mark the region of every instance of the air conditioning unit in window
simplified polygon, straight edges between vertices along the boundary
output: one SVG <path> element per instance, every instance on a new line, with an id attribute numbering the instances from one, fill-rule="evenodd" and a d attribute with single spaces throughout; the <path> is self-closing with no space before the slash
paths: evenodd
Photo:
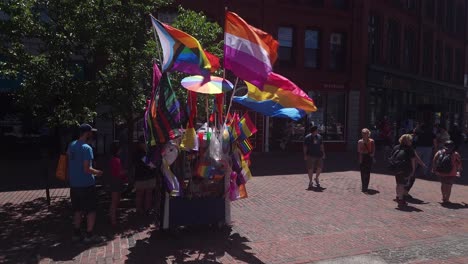
<path id="1" fill-rule="evenodd" d="M 342 35 L 337 33 L 332 33 L 330 37 L 330 43 L 336 45 L 341 45 L 342 39 Z"/>

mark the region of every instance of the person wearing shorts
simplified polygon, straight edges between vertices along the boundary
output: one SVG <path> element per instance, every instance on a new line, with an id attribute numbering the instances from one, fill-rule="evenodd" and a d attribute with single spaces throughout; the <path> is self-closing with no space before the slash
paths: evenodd
<path id="1" fill-rule="evenodd" d="M 304 159 L 306 163 L 306 167 L 308 172 L 309 182 L 308 188 L 310 189 L 313 188 L 313 178 L 315 181 L 317 188 L 321 188 L 320 187 L 319 177 L 323 167 L 323 159 L 325 158 L 325 154 L 323 142 L 322 137 L 318 132 L 318 126 L 312 126 L 309 134 L 305 135 L 303 150 L 304 155 Z M 315 170 L 315 180 L 313 176 Z"/>
<path id="2" fill-rule="evenodd" d="M 413 175 L 415 170 L 416 164 L 416 155 L 414 150 L 412 147 L 413 138 L 411 134 L 403 134 L 399 139 L 400 144 L 395 146 L 392 152 L 393 153 L 399 150 L 398 159 L 402 161 L 399 166 L 396 170 L 395 174 L 396 186 L 396 201 L 399 207 L 403 207 L 407 205 L 407 203 L 404 198 L 406 192 L 405 187 L 408 181 L 409 177 Z"/>
<path id="3" fill-rule="evenodd" d="M 69 144 L 67 152 L 68 162 L 68 176 L 70 187 L 70 197 L 74 214 L 73 223 L 74 228 L 72 240 L 76 241 L 82 239 L 86 242 L 90 242 L 94 240 L 93 231 L 96 217 L 97 197 L 95 185 L 95 176 L 101 176 L 103 172 L 93 168 L 92 163 L 94 158 L 92 148 L 86 143 L 92 136 L 93 131 L 97 131 L 88 124 L 82 124 L 80 127 L 80 134 L 79 139 L 74 141 Z M 83 216 L 86 213 L 87 225 L 85 237 L 83 237 L 80 230 Z"/>
<path id="4" fill-rule="evenodd" d="M 460 173 L 462 170 L 462 166 L 461 157 L 459 153 L 455 149 L 456 146 L 454 142 L 450 140 L 445 142 L 444 148 L 436 153 L 433 160 L 434 165 L 432 169 L 433 173 L 440 177 L 441 184 L 442 204 L 447 205 L 451 204 L 450 199 L 452 186 L 458 177 L 460 177 Z M 452 167 L 450 172 L 438 172 L 435 165 L 440 155 L 442 155 L 446 152 L 451 154 L 451 159 Z"/>

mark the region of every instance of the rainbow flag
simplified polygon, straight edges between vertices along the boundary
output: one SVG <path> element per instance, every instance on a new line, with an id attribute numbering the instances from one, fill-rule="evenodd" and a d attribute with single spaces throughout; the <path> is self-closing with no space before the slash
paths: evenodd
<path id="1" fill-rule="evenodd" d="M 255 111 L 271 117 L 286 117 L 294 120 L 298 120 L 305 116 L 306 112 L 315 112 L 317 109 L 312 99 L 300 88 L 286 78 L 276 73 L 270 73 L 268 78 L 262 89 L 260 89 L 251 83 L 247 82 L 248 93 L 243 96 L 237 96 L 233 97 L 233 101 L 243 105 Z"/>
<path id="2" fill-rule="evenodd" d="M 152 25 L 158 36 L 163 52 L 162 72 L 171 71 L 178 71 L 190 74 L 205 75 L 209 74 L 211 70 L 211 64 L 200 44 L 197 39 L 186 33 L 161 22 L 151 16 Z"/>
<path id="3" fill-rule="evenodd" d="M 232 142 L 236 141 L 239 136 L 241 133 L 239 122 L 239 115 L 236 113 L 234 113 L 229 119 L 229 120 L 226 124 L 230 137 L 230 141 Z"/>
<path id="4" fill-rule="evenodd" d="M 244 140 L 251 136 L 257 132 L 257 128 L 256 127 L 250 118 L 248 113 L 247 113 L 240 119 L 239 123 L 240 131 L 241 132 L 238 138 L 241 140 Z"/>
<path id="5" fill-rule="evenodd" d="M 154 145 L 158 143 L 163 143 L 181 136 L 181 132 L 182 124 L 186 122 L 184 114 L 181 110 L 179 101 L 177 100 L 176 95 L 172 88 L 172 86 L 167 73 L 163 73 L 163 74 L 158 87 L 150 104 L 149 113 L 149 123 L 152 127 L 152 140 L 151 145 Z"/>
<path id="6" fill-rule="evenodd" d="M 243 155 L 245 155 L 252 151 L 253 147 L 249 140 L 250 139 L 245 139 L 245 140 L 238 142 L 239 149 L 240 149 Z"/>
<path id="7" fill-rule="evenodd" d="M 211 167 L 208 163 L 202 162 L 201 161 L 198 165 L 196 175 L 203 178 L 210 178 L 211 176 Z"/>
<path id="8" fill-rule="evenodd" d="M 272 72 L 272 67 L 277 58 L 278 42 L 269 34 L 249 25 L 241 18 L 236 14 L 232 12 L 227 12 L 225 26 L 224 64 L 225 68 L 231 70 L 235 75 L 241 79 L 252 83 L 258 87 L 263 87 L 263 83 L 267 80 L 269 73 Z"/>

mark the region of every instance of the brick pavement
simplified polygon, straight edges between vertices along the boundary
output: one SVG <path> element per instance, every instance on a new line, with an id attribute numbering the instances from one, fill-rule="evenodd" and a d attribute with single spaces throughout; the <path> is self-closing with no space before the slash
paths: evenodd
<path id="1" fill-rule="evenodd" d="M 360 192 L 359 172 L 345 169 L 354 165 L 345 161 L 353 158 L 343 155 L 341 164 L 323 174 L 321 183 L 326 189 L 320 192 L 306 190 L 307 180 L 305 174 L 258 176 L 248 183 L 249 198 L 234 202 L 232 206 L 232 226 L 228 228 L 199 227 L 182 229 L 169 233 L 158 232 L 150 219 L 139 219 L 134 215 L 130 199 L 124 202 L 122 211 L 123 229 L 116 233 L 109 229 L 104 212 L 100 214 L 97 229 L 105 240 L 102 244 L 89 246 L 72 244 L 69 239 L 71 215 L 66 189 L 56 189 L 52 191 L 52 205 L 47 209 L 43 191 L 0 192 L 0 219 L 4 231 L 0 232 L 0 262 L 23 263 L 187 263 L 312 263 L 316 261 L 329 263 L 468 263 L 468 187 L 464 185 L 454 185 L 452 199 L 456 204 L 450 208 L 440 206 L 440 184 L 430 180 L 418 180 L 412 192 L 416 198 L 407 211 L 397 210 L 394 198 L 394 177 L 384 174 L 372 174 L 370 187 L 376 191 L 374 195 L 365 195 Z M 270 160 L 269 169 L 281 174 L 285 168 L 275 169 L 275 164 L 279 167 L 277 160 Z M 104 193 L 99 207 L 106 211 L 108 198 Z M 286 167 L 299 171 L 301 163 L 297 160 Z M 270 157 L 281 158 L 281 153 Z M 339 155 L 331 160 L 340 161 Z M 262 175 L 257 165 L 257 175 Z"/>

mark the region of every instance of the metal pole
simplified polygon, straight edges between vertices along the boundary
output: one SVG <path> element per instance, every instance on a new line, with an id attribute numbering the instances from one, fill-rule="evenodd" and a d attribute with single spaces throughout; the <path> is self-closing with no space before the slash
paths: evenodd
<path id="1" fill-rule="evenodd" d="M 48 175 L 48 171 L 47 166 L 44 170 L 45 185 L 46 195 L 47 205 L 51 206 L 50 205 L 51 203 L 50 190 L 49 182 L 48 177 L 49 179 Z"/>
<path id="2" fill-rule="evenodd" d="M 265 137 L 265 152 L 269 152 L 269 137 L 270 129 L 269 124 L 270 119 L 267 115 L 265 118 L 265 135 L 264 133 Z"/>

